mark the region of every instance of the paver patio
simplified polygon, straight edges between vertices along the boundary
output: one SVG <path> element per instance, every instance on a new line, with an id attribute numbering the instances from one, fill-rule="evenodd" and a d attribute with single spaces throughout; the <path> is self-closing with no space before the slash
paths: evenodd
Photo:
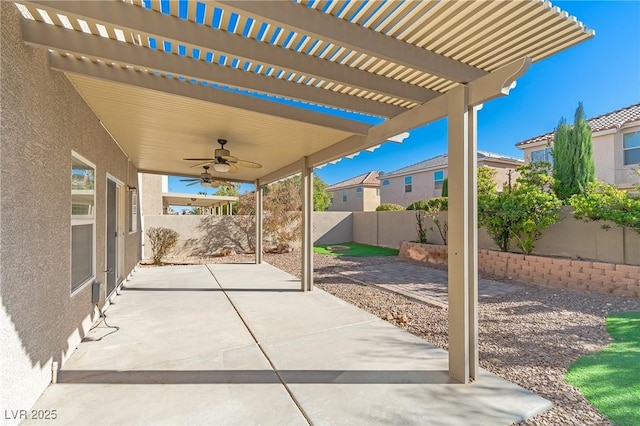
<path id="1" fill-rule="evenodd" d="M 298 279 L 267 264 L 217 264 L 138 269 L 108 310 L 108 324 L 120 327 L 117 331 L 100 325 L 87 336 L 59 373 L 59 383 L 48 387 L 33 409 L 57 409 L 58 417 L 53 424 L 419 424 L 447 425 L 474 424 L 506 425 L 534 415 L 550 407 L 549 402 L 482 369 L 478 381 L 464 386 L 447 376 L 448 353 L 321 290 L 302 294 Z"/>
<path id="2" fill-rule="evenodd" d="M 338 272 L 344 276 L 358 282 L 377 286 L 429 304 L 446 307 L 447 303 L 447 285 L 448 275 L 447 271 L 409 262 L 400 262 L 395 260 L 380 264 L 358 267 L 357 269 L 345 268 Z M 478 284 L 478 298 L 484 298 L 502 295 L 515 291 L 518 287 L 500 282 L 480 278 Z"/>

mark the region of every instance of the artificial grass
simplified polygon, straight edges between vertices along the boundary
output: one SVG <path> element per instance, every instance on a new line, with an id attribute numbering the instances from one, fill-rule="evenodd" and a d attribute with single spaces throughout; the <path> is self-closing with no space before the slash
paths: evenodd
<path id="1" fill-rule="evenodd" d="M 618 426 L 635 425 L 640 425 L 640 312 L 613 313 L 606 318 L 607 329 L 615 341 L 600 352 L 582 357 L 575 362 L 567 372 L 566 381 L 579 389 L 586 399 Z"/>
<path id="2" fill-rule="evenodd" d="M 314 252 L 324 254 L 338 256 L 398 256 L 398 250 L 362 244 L 350 242 L 337 244 L 321 245 L 314 247 Z M 345 246 L 350 248 L 347 250 L 332 250 L 328 248 L 333 246 Z"/>

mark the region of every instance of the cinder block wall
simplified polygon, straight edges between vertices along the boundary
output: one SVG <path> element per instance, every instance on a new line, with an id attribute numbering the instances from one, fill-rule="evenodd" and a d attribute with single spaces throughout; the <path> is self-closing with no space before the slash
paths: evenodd
<path id="1" fill-rule="evenodd" d="M 534 254 L 545 256 L 564 257 L 576 259 L 588 259 L 601 262 L 635 265 L 640 267 L 640 235 L 634 229 L 619 227 L 614 223 L 601 221 L 587 222 L 574 219 L 570 208 L 563 208 L 560 220 L 550 227 L 543 230 L 540 238 L 535 244 Z M 354 213 L 354 229 L 353 240 L 356 242 L 395 248 L 400 246 L 401 241 L 417 241 L 417 231 L 415 211 L 392 211 L 390 212 L 364 212 Z M 480 228 L 478 232 L 478 245 L 480 249 L 497 250 L 498 248 L 484 229 Z M 426 218 L 427 242 L 441 244 L 442 240 L 433 223 Z M 441 222 L 447 221 L 447 212 L 441 212 Z"/>
<path id="2" fill-rule="evenodd" d="M 29 409 L 50 382 L 52 361 L 64 362 L 74 350 L 91 324 L 93 312 L 90 284 L 71 297 L 70 291 L 71 199 L 71 151 L 75 151 L 96 165 L 96 203 L 95 212 L 96 278 L 104 282 L 105 259 L 106 173 L 137 188 L 137 171 L 103 128 L 96 117 L 64 75 L 49 68 L 46 50 L 29 47 L 22 42 L 19 12 L 13 2 L 1 1 L 0 6 L 1 63 L 0 76 L 1 128 L 0 151 L 0 300 L 0 408 L 5 409 Z M 134 267 L 140 256 L 140 232 L 125 235 L 125 274 Z"/>
<path id="3" fill-rule="evenodd" d="M 547 286 L 587 291 L 599 294 L 611 294 L 619 296 L 635 297 L 640 298 L 640 266 L 589 261 L 553 258 L 533 255 L 527 255 L 482 249 L 478 254 L 478 271 L 500 278 L 505 278 Z M 447 264 L 447 246 L 403 242 L 400 247 L 400 258 L 435 264 Z"/>

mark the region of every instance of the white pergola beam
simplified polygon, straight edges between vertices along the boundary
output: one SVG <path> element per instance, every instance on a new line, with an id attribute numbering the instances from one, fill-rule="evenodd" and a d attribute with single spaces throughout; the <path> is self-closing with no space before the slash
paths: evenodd
<path id="1" fill-rule="evenodd" d="M 181 56 L 96 36 L 51 25 L 43 25 L 38 22 L 22 19 L 23 40 L 27 44 L 86 57 L 100 59 L 107 63 L 114 63 L 152 70 L 225 85 L 323 105 L 328 105 L 374 115 L 391 116 L 406 110 L 401 107 L 300 84 L 252 73 L 240 71 L 224 66 L 196 60 L 189 60 Z"/>
<path id="2" fill-rule="evenodd" d="M 118 66 L 110 66 L 103 62 L 94 63 L 88 60 L 78 60 L 71 56 L 62 56 L 54 52 L 49 52 L 49 65 L 52 69 L 66 73 L 77 74 L 99 79 L 125 84 L 178 96 L 194 99 L 277 117 L 339 130 L 355 134 L 366 134 L 370 126 L 363 123 L 334 116 L 328 114 L 320 113 L 233 92 L 213 87 L 205 87 L 201 85 L 162 76 L 154 75 L 128 68 L 123 69 Z"/>
<path id="3" fill-rule="evenodd" d="M 217 3 L 226 9 L 235 11 L 243 15 L 276 23 L 282 28 L 298 32 L 379 58 L 417 70 L 458 82 L 468 82 L 478 78 L 487 73 L 482 70 L 433 52 L 385 35 L 358 25 L 291 1 L 279 2 L 224 0 L 204 1 L 208 3 Z"/>
<path id="4" fill-rule="evenodd" d="M 314 77 L 389 96 L 421 103 L 438 96 L 438 92 L 358 69 L 300 53 L 231 33 L 149 10 L 124 2 L 102 1 L 98 2 L 66 1 L 30 1 L 30 3 L 65 14 L 107 23 L 123 30 L 150 35 L 160 39 L 179 43 L 191 49 L 209 51 L 259 63 L 263 65 L 287 69 L 310 77 Z"/>

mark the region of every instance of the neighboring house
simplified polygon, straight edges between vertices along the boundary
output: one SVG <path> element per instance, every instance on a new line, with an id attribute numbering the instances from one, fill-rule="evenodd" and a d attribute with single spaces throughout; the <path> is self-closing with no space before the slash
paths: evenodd
<path id="1" fill-rule="evenodd" d="M 380 204 L 380 181 L 378 180 L 379 172 L 372 171 L 338 183 L 337 183 L 326 188 L 326 190 L 331 196 L 331 203 L 328 209 L 330 211 L 374 211 Z"/>
<path id="2" fill-rule="evenodd" d="M 381 183 L 380 200 L 381 204 L 392 203 L 406 207 L 414 201 L 428 199 L 441 196 L 443 182 L 447 176 L 448 154 L 443 154 L 418 163 L 387 173 L 380 173 L 379 178 Z M 501 191 L 504 183 L 509 181 L 509 172 L 514 171 L 516 167 L 524 164 L 523 160 L 493 153 L 477 151 L 478 167 L 487 166 L 496 170 L 495 180 L 499 191 Z M 515 182 L 515 171 L 512 178 Z"/>
<path id="3" fill-rule="evenodd" d="M 636 173 L 640 166 L 640 103 L 586 120 L 592 131 L 593 154 L 596 178 L 600 180 L 617 186 L 622 189 L 631 189 L 640 183 L 640 176 Z M 551 153 L 553 145 L 554 133 L 552 132 L 517 143 L 516 147 L 524 151 L 525 162 L 546 161 L 553 162 Z"/>

